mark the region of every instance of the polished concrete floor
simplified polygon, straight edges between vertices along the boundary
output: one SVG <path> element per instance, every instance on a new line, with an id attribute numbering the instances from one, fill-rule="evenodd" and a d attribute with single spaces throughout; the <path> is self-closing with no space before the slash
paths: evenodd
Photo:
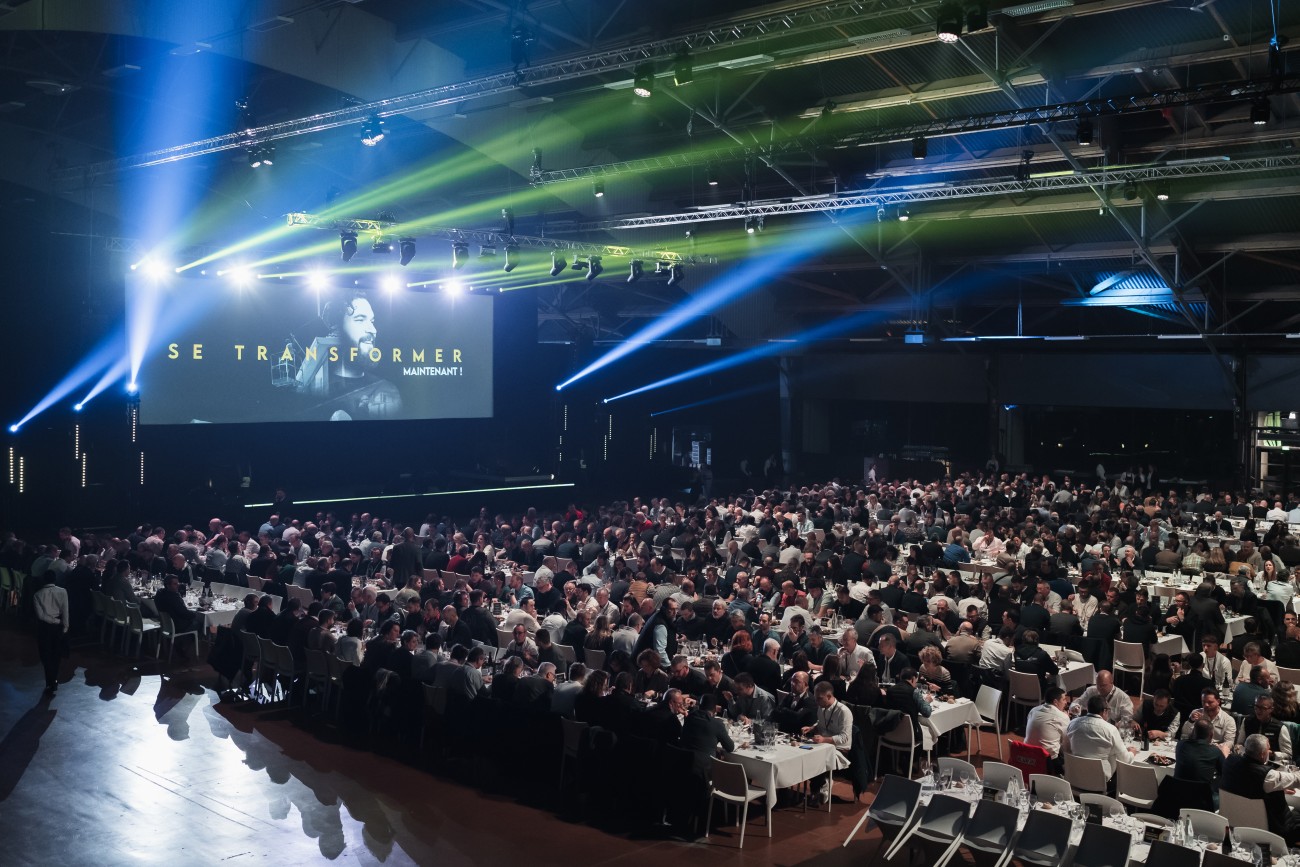
<path id="1" fill-rule="evenodd" d="M 602 865 L 672 861 L 676 863 L 861 864 L 875 853 L 878 833 L 860 834 L 846 849 L 839 846 L 865 807 L 837 802 L 831 814 L 784 807 L 776 812 L 770 841 L 761 821 L 748 827 L 743 851 L 738 851 L 734 826 L 698 843 L 638 838 L 558 818 L 551 785 L 480 780 L 433 772 L 397 750 L 376 752 L 340 744 L 327 726 L 305 728 L 285 712 L 218 700 L 210 667 L 190 661 L 161 667 L 150 659 L 138 665 L 92 646 L 75 649 L 63 665 L 57 694 L 45 695 L 33 637 L 8 613 L 0 618 L 0 846 L 0 864 L 82 865 L 311 863 L 456 865 L 505 863 Z M 847 783 L 836 783 L 837 801 L 849 796 Z"/>

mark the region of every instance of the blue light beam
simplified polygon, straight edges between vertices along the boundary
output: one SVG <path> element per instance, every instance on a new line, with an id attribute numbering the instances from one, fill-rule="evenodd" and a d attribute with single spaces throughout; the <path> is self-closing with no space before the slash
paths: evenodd
<path id="1" fill-rule="evenodd" d="M 770 382 L 757 385 L 751 386 L 668 409 L 651 413 L 650 417 L 652 418 L 685 410 L 713 404 L 741 398 L 764 392 L 776 391 Z"/>
<path id="2" fill-rule="evenodd" d="M 866 310 L 850 316 L 840 318 L 786 338 L 780 339 L 698 367 L 605 399 L 602 402 L 607 404 L 621 399 L 743 365 L 764 358 L 791 351 L 791 345 L 809 344 L 834 337 L 862 326 L 879 322 L 888 314 L 884 311 Z"/>
<path id="3" fill-rule="evenodd" d="M 124 335 L 120 330 L 107 337 L 89 353 L 48 393 L 17 423 L 17 427 L 21 427 L 44 411 L 65 398 L 88 382 L 96 375 L 109 368 L 116 361 L 125 355 L 125 342 Z"/>

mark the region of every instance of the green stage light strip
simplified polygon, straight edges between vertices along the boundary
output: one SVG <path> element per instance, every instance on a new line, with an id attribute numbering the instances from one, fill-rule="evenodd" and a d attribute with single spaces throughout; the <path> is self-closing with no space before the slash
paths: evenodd
<path id="1" fill-rule="evenodd" d="M 576 483 L 556 483 L 552 484 L 475 489 L 456 491 L 442 491 L 417 494 L 379 495 L 374 496 L 308 500 L 296 501 L 291 505 L 309 505 L 380 500 L 404 498 L 414 498 L 529 490 L 549 489 L 574 487 Z M 261 503 L 257 504 L 246 504 L 243 508 L 264 508 L 273 507 L 275 503 Z"/>

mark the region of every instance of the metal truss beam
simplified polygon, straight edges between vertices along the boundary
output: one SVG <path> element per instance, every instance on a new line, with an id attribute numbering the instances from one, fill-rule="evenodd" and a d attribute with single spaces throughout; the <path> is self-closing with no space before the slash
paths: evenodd
<path id="1" fill-rule="evenodd" d="M 1037 124 L 1048 124 L 1085 118 L 1127 115 L 1180 107 L 1228 102 L 1244 102 L 1260 96 L 1300 92 L 1300 74 L 1277 80 L 1250 80 L 1209 85 L 1192 89 L 1150 93 L 1029 107 L 1018 107 L 970 116 L 934 119 L 897 127 L 865 129 L 834 137 L 794 136 L 768 144 L 740 145 L 701 151 L 682 152 L 607 164 L 551 170 L 534 170 L 529 178 L 535 184 L 700 166 L 789 153 L 811 153 L 928 138 L 960 135 L 996 129 Z"/>
<path id="2" fill-rule="evenodd" d="M 651 215 L 577 224 L 566 228 L 567 232 L 609 231 L 738 219 L 747 217 L 848 211 L 865 208 L 887 208 L 905 204 L 1088 189 L 1097 186 L 1193 177 L 1225 177 L 1300 169 L 1300 153 L 1234 160 L 1224 157 L 1079 172 L 1073 171 L 1021 181 L 1013 178 L 933 183 L 875 189 L 854 194 L 824 195 L 737 203 L 673 214 Z"/>
<path id="3" fill-rule="evenodd" d="M 428 110 L 469 100 L 512 92 L 524 88 L 559 84 L 610 72 L 630 70 L 647 61 L 670 59 L 684 48 L 693 54 L 696 72 L 726 62 L 727 50 L 847 24 L 857 24 L 905 12 L 935 8 L 940 0 L 833 0 L 819 4 L 720 21 L 710 26 L 647 42 L 582 53 L 526 67 L 356 105 L 80 167 L 64 169 L 54 173 L 57 180 L 112 173 L 123 170 L 157 165 L 357 124 L 375 115 L 383 117 Z"/>
<path id="4" fill-rule="evenodd" d="M 437 238 L 502 248 L 511 243 L 523 248 L 569 251 L 579 254 L 686 263 L 717 262 L 715 257 L 684 256 L 674 251 L 639 248 L 617 245 L 605 245 L 537 236 L 513 235 L 497 232 L 422 225 L 370 219 L 331 219 L 300 212 L 286 214 L 288 225 L 335 231 L 348 231 L 382 236 L 419 237 Z"/>

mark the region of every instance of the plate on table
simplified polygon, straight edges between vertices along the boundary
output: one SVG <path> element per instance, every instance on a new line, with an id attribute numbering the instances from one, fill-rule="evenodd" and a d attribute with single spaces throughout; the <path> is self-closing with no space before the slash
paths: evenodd
<path id="1" fill-rule="evenodd" d="M 1171 757 L 1160 755 L 1149 755 L 1146 761 L 1151 764 L 1162 767 L 1168 767 L 1175 764 L 1175 759 Z"/>

